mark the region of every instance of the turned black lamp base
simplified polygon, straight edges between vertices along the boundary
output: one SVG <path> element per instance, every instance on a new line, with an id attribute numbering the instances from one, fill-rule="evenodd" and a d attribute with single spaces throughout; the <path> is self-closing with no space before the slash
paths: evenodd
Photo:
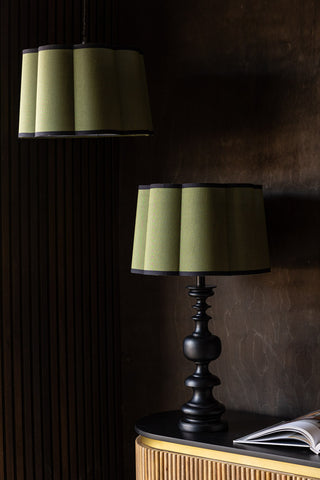
<path id="1" fill-rule="evenodd" d="M 211 317 L 205 312 L 210 306 L 206 303 L 206 299 L 214 294 L 213 289 L 215 287 L 205 285 L 205 276 L 198 277 L 196 286 L 189 287 L 189 295 L 197 299 L 196 304 L 193 306 L 198 312 L 192 317 L 195 322 L 195 329 L 193 333 L 185 338 L 183 348 L 185 357 L 196 364 L 195 372 L 185 380 L 185 385 L 193 389 L 193 395 L 190 401 L 183 405 L 181 409 L 183 414 L 179 422 L 179 426 L 180 430 L 193 433 L 202 432 L 227 430 L 227 423 L 220 419 L 226 408 L 213 397 L 212 391 L 213 387 L 219 385 L 220 381 L 218 377 L 210 373 L 208 366 L 211 361 L 217 359 L 221 352 L 221 343 L 219 338 L 211 333 L 208 328 L 208 322 Z"/>

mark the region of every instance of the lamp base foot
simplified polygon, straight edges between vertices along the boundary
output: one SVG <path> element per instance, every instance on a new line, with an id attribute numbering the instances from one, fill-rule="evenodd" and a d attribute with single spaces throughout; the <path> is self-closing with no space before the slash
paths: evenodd
<path id="1" fill-rule="evenodd" d="M 224 431 L 228 430 L 228 426 L 227 422 L 217 419 L 209 421 L 205 420 L 205 421 L 192 422 L 185 418 L 179 419 L 179 429 L 182 431 L 191 433 L 208 432 L 213 432 Z"/>

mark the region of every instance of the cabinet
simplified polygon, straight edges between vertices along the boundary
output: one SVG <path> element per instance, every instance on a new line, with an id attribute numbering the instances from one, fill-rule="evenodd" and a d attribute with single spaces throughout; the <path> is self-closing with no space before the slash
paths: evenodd
<path id="1" fill-rule="evenodd" d="M 180 412 L 166 412 L 141 419 L 136 426 L 136 430 L 139 434 L 136 440 L 136 480 L 295 480 L 320 479 L 320 458 L 305 448 L 239 446 L 233 444 L 233 439 L 273 424 L 280 420 L 277 418 L 240 412 L 230 412 L 226 415 L 229 427 L 227 432 L 192 434 L 180 432 L 177 426 Z"/>

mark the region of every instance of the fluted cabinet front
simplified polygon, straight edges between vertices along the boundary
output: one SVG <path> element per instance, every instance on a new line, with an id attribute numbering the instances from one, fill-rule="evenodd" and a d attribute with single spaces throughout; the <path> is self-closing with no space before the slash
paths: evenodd
<path id="1" fill-rule="evenodd" d="M 293 475 L 278 471 L 273 471 L 268 469 L 246 466 L 230 462 L 216 461 L 212 459 L 161 450 L 144 445 L 141 435 L 136 440 L 136 480 L 310 480 L 315 477 Z"/>

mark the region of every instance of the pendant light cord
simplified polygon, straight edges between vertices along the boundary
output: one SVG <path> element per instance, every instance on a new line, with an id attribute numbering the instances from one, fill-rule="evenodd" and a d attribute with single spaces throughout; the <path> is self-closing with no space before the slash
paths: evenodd
<path id="1" fill-rule="evenodd" d="M 87 42 L 87 0 L 83 0 L 82 20 L 82 44 L 88 43 Z"/>

